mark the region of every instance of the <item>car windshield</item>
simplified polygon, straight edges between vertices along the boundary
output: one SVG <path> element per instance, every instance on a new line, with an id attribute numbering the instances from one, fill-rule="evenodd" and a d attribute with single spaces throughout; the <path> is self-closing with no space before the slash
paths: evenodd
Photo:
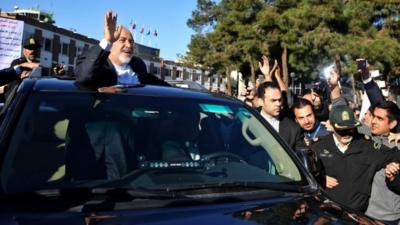
<path id="1" fill-rule="evenodd" d="M 43 91 L 32 93 L 20 116 L 6 153 L 1 174 L 1 183 L 4 190 L 10 193 L 14 192 L 81 187 L 96 187 L 107 186 L 146 190 L 178 189 L 188 187 L 232 183 L 305 183 L 304 178 L 291 157 L 271 133 L 253 114 L 241 104 L 227 101 L 143 95 L 65 92 L 49 92 Z"/>

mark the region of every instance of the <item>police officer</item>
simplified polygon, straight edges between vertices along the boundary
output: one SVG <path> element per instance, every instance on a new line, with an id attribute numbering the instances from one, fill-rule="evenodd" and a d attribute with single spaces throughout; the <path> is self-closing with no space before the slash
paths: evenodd
<path id="1" fill-rule="evenodd" d="M 39 41 L 33 36 L 31 36 L 24 40 L 23 47 L 23 56 L 12 61 L 11 64 L 10 69 L 11 67 L 18 70 L 16 71 L 18 75 L 18 77 L 17 78 L 10 81 L 5 87 L 4 92 L 5 98 L 7 98 L 13 91 L 17 86 L 21 79 L 28 76 L 32 70 L 32 68 L 23 66 L 27 63 L 32 64 L 30 63 L 38 64 L 40 63 L 40 59 L 39 57 L 41 45 Z"/>
<path id="2" fill-rule="evenodd" d="M 14 60 L 11 62 L 11 66 L 15 66 L 26 62 L 30 62 L 39 63 L 40 59 L 39 57 L 41 45 L 39 41 L 33 36 L 29 36 L 24 42 L 23 47 L 23 56 L 19 58 Z"/>
<path id="3" fill-rule="evenodd" d="M 334 130 L 332 134 L 324 137 L 318 142 L 311 146 L 311 149 L 316 152 L 318 162 L 320 165 L 321 170 L 317 178 L 326 191 L 329 196 L 335 201 L 355 210 L 363 212 L 367 209 L 369 196 L 370 196 L 372 179 L 376 171 L 382 168 L 388 163 L 400 157 L 398 151 L 392 151 L 385 146 L 374 145 L 372 141 L 357 133 L 356 127 L 361 123 L 355 119 L 353 112 L 348 106 L 341 105 L 332 109 L 329 118 L 331 124 Z"/>

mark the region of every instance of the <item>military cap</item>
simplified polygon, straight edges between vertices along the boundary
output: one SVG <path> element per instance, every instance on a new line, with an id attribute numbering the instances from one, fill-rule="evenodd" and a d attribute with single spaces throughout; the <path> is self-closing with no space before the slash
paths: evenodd
<path id="1" fill-rule="evenodd" d="M 333 108 L 329 115 L 329 119 L 331 124 L 334 128 L 336 130 L 344 130 L 354 128 L 360 125 L 359 121 L 355 119 L 353 112 L 350 107 L 349 107 L 345 105 L 340 105 Z"/>
<path id="2" fill-rule="evenodd" d="M 32 50 L 36 50 L 41 48 L 41 45 L 39 41 L 33 36 L 29 36 L 24 42 L 23 45 L 24 48 Z"/>

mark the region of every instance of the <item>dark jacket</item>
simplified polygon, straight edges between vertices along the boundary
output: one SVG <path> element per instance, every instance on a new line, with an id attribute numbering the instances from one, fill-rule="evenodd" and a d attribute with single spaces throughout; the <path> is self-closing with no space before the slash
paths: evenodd
<path id="1" fill-rule="evenodd" d="M 282 139 L 286 141 L 289 146 L 294 150 L 298 149 L 303 148 L 305 147 L 304 138 L 303 133 L 302 135 L 301 129 L 294 121 L 287 117 L 284 117 L 280 119 L 279 126 L 279 134 L 282 138 Z"/>
<path id="2" fill-rule="evenodd" d="M 294 150 L 306 147 L 304 141 L 304 136 L 301 130 L 301 129 L 293 120 L 286 116 L 281 116 L 279 119 L 279 131 L 278 133 L 283 140 Z M 257 107 L 256 110 L 261 113 L 262 107 Z"/>
<path id="3" fill-rule="evenodd" d="M 110 52 L 103 50 L 100 46 L 96 45 L 91 48 L 87 50 L 84 54 L 79 56 L 77 60 L 77 64 L 75 70 L 76 80 L 85 84 L 94 86 L 99 87 L 111 86 L 116 85 L 118 81 L 117 74 L 116 70 L 111 62 L 108 58 Z M 169 86 L 167 83 L 159 79 L 155 76 L 148 74 L 144 61 L 139 58 L 134 56 L 129 63 L 131 68 L 138 76 L 140 83 L 145 84 L 151 84 L 158 85 Z"/>
<path id="4" fill-rule="evenodd" d="M 386 183 L 389 189 L 395 193 L 399 195 L 400 195 L 400 179 L 399 175 L 396 175 L 395 179 L 392 181 L 388 181 L 390 180 L 386 179 Z"/>
<path id="5" fill-rule="evenodd" d="M 332 188 L 327 188 L 326 192 L 333 200 L 338 202 L 355 210 L 361 211 L 365 211 L 367 207 L 373 178 L 376 172 L 389 162 L 400 156 L 398 151 L 391 151 L 385 146 L 380 146 L 380 151 L 374 143 L 357 134 L 352 141 L 344 153 L 340 152 L 335 143 L 332 135 L 325 136 L 318 142 L 312 145 L 311 148 L 316 153 L 318 162 L 321 169 L 320 176 L 316 179 L 320 181 L 322 186 L 325 186 L 325 175 L 338 179 L 339 186 Z"/>
<path id="6" fill-rule="evenodd" d="M 379 87 L 375 81 L 373 80 L 371 80 L 371 81 L 365 84 L 364 83 L 364 87 L 368 97 L 371 104 L 371 106 L 375 106 L 378 103 L 385 101 L 385 99 Z"/>
<path id="7" fill-rule="evenodd" d="M 5 88 L 5 98 L 9 98 L 8 97 L 18 85 L 21 80 L 21 79 L 18 75 L 16 79 L 14 79 L 10 80 L 7 84 L 6 82 L 7 86 Z M 25 57 L 19 57 L 21 58 L 14 59 L 11 63 L 10 67 L 13 69 L 12 67 L 13 67 L 22 63 L 24 63 L 28 62 Z"/>
<path id="8" fill-rule="evenodd" d="M 19 81 L 20 79 L 13 67 L 8 67 L 10 68 L 1 69 L 0 72 L 0 85 L 4 85 L 14 81 Z"/>

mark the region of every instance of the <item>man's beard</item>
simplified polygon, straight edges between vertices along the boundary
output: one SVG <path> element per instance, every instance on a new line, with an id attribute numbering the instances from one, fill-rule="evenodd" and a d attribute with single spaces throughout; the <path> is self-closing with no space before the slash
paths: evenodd
<path id="1" fill-rule="evenodd" d="M 133 56 L 133 55 L 128 56 L 128 57 L 124 55 L 122 54 L 124 53 L 120 53 L 118 56 L 118 58 L 122 64 L 126 64 L 130 62 Z"/>
<path id="2" fill-rule="evenodd" d="M 36 56 L 34 55 L 29 55 L 25 57 L 28 62 L 33 62 L 37 61 L 36 58 Z"/>

